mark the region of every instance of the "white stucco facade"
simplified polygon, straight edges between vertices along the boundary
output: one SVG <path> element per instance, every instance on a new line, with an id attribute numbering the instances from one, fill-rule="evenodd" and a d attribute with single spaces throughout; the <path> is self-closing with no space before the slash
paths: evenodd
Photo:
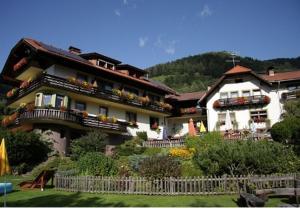
<path id="1" fill-rule="evenodd" d="M 243 74 L 238 76 L 238 78 L 244 80 L 241 82 L 234 82 L 235 77 L 226 77 L 214 90 L 207 98 L 206 106 L 207 110 L 208 130 L 212 131 L 216 130 L 225 131 L 225 126 L 222 120 L 228 109 L 229 110 L 234 129 L 239 130 L 246 129 L 250 129 L 251 113 L 253 118 L 253 114 L 259 112 L 265 116 L 267 122 L 255 122 L 256 128 L 259 129 L 263 129 L 270 128 L 274 124 L 279 121 L 281 116 L 283 112 L 283 104 L 280 98 L 282 93 L 288 90 L 285 88 L 277 88 L 258 78 L 250 74 Z M 268 104 L 258 105 L 250 105 L 227 106 L 220 108 L 214 108 L 213 106 L 215 101 L 221 99 L 227 94 L 227 98 L 233 98 L 232 95 L 239 97 L 242 97 L 246 95 L 251 96 L 259 95 L 266 96 L 270 98 L 270 102 Z M 221 116 L 223 113 L 223 117 Z"/>

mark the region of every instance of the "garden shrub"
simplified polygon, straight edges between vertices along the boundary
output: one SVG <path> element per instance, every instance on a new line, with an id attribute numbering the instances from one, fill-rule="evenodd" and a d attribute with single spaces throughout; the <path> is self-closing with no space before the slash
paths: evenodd
<path id="1" fill-rule="evenodd" d="M 157 178 L 170 177 L 177 177 L 181 175 L 181 170 L 180 161 L 177 159 L 173 158 L 169 156 L 150 156 L 142 161 L 139 165 L 139 174 L 142 176 L 153 179 Z"/>
<path id="2" fill-rule="evenodd" d="M 93 130 L 89 132 L 88 131 L 87 135 L 81 137 L 72 141 L 71 144 L 71 159 L 73 160 L 77 160 L 79 159 L 81 155 L 83 155 L 88 152 L 104 152 L 108 139 L 108 135 L 99 130 Z"/>
<path id="3" fill-rule="evenodd" d="M 144 132 L 136 132 L 137 137 L 143 141 L 149 140 L 148 139 L 147 132 L 143 131 Z"/>
<path id="4" fill-rule="evenodd" d="M 257 174 L 261 174 L 282 173 L 299 171 L 300 167 L 296 167 L 299 165 L 299 160 L 292 150 L 281 144 L 276 142 L 260 141 L 257 142 L 253 141 L 239 141 L 235 142 L 223 141 L 217 144 L 208 146 L 195 154 L 194 160 L 200 168 L 200 169 L 204 171 L 205 175 L 221 175 L 225 174 L 236 175 Z"/>
<path id="5" fill-rule="evenodd" d="M 282 143 L 293 145 L 299 145 L 300 143 L 300 120 L 299 118 L 290 116 L 291 117 L 286 117 L 284 120 L 273 125 L 272 129 L 271 130 L 271 135 L 274 141 L 276 141 Z"/>
<path id="6" fill-rule="evenodd" d="M 192 160 L 185 160 L 187 161 L 182 161 L 181 164 L 181 176 L 186 177 L 203 176 L 203 172 L 198 166 L 194 164 Z"/>
<path id="7" fill-rule="evenodd" d="M 128 156 L 134 154 L 142 154 L 145 150 L 146 148 L 141 146 L 141 140 L 137 137 L 133 137 L 132 139 L 125 142 L 117 147 L 117 154 L 121 156 Z"/>
<path id="8" fill-rule="evenodd" d="M 136 172 L 139 171 L 140 165 L 143 160 L 147 158 L 147 156 L 143 155 L 130 155 L 132 156 L 128 156 L 128 161 L 131 169 Z"/>
<path id="9" fill-rule="evenodd" d="M 79 170 L 79 172 L 83 175 L 104 176 L 109 176 L 117 174 L 118 169 L 116 164 L 112 158 L 106 156 L 102 153 L 98 152 L 88 152 L 83 155 L 81 155 L 78 161 L 77 166 Z"/>
<path id="10" fill-rule="evenodd" d="M 171 148 L 169 152 L 169 155 L 173 157 L 178 157 L 184 159 L 188 159 L 192 158 L 194 153 L 195 153 L 195 148 L 189 148 L 181 147 L 177 147 L 175 148 Z"/>
<path id="11" fill-rule="evenodd" d="M 168 148 L 150 147 L 152 148 L 146 148 L 143 154 L 144 155 L 148 156 L 152 156 L 162 154 L 162 155 L 166 153 L 166 149 Z"/>
<path id="12" fill-rule="evenodd" d="M 23 131 L 12 132 L 4 128 L 0 128 L 0 139 L 5 138 L 6 146 L 7 149 L 9 162 L 13 170 L 14 170 L 18 173 L 22 172 L 27 172 L 33 168 L 36 165 L 48 159 L 48 155 L 52 150 L 52 143 L 49 142 L 42 139 L 41 135 L 34 132 L 21 132 Z"/>

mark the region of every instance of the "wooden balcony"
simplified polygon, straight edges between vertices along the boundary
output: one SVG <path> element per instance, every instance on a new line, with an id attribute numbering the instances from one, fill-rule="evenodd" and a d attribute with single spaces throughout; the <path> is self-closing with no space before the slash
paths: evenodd
<path id="1" fill-rule="evenodd" d="M 15 121 L 14 125 L 16 125 L 30 121 L 35 121 L 37 122 L 53 120 L 53 124 L 54 123 L 58 120 L 69 122 L 80 125 L 84 127 L 100 128 L 115 131 L 125 132 L 127 131 L 127 127 L 129 123 L 125 122 L 121 122 L 117 121 L 116 123 L 104 122 L 99 121 L 98 118 L 90 116 L 86 117 L 83 117 L 81 113 L 72 111 L 63 111 L 55 109 L 35 109 L 32 111 L 24 111 L 20 113 L 19 114 Z"/>
<path id="2" fill-rule="evenodd" d="M 300 98 L 300 91 L 299 89 L 297 90 L 290 91 L 288 92 L 282 93 L 281 98 L 281 99 L 285 101 L 286 100 L 291 100 L 295 99 Z"/>
<path id="3" fill-rule="evenodd" d="M 213 104 L 213 107 L 217 109 L 218 108 L 236 107 L 247 106 L 261 106 L 266 105 L 270 103 L 270 99 L 268 96 L 264 95 L 258 95 L 254 96 L 243 97 L 229 98 L 216 100 Z"/>
<path id="4" fill-rule="evenodd" d="M 51 75 L 47 74 L 44 74 L 38 78 L 30 83 L 26 88 L 18 89 L 12 96 L 8 98 L 7 103 L 10 104 L 33 91 L 42 86 L 46 86 L 69 91 L 76 93 L 107 100 L 118 103 L 122 103 L 128 105 L 159 112 L 164 112 L 170 113 L 166 109 L 161 107 L 155 103 L 151 102 L 146 105 L 136 100 L 131 100 L 125 99 L 117 95 L 115 95 L 110 91 L 106 91 L 100 88 L 96 87 L 86 88 L 82 86 L 72 83 L 66 79 Z"/>

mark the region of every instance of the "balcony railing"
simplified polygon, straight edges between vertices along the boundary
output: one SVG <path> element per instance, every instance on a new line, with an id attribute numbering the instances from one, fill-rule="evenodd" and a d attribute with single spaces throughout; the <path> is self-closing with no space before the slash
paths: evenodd
<path id="1" fill-rule="evenodd" d="M 300 91 L 299 89 L 297 90 L 290 91 L 288 92 L 282 93 L 281 98 L 284 100 L 290 100 L 300 98 Z"/>
<path id="2" fill-rule="evenodd" d="M 129 123 L 117 121 L 116 123 L 104 122 L 99 121 L 98 118 L 90 116 L 86 117 L 83 117 L 81 113 L 72 111 L 63 111 L 55 109 L 35 109 L 31 111 L 24 111 L 18 114 L 18 115 L 15 119 L 15 123 L 13 124 L 17 125 L 23 122 L 30 120 L 35 120 L 39 121 L 46 120 L 53 120 L 55 121 L 60 120 L 69 122 L 81 125 L 86 127 L 101 128 L 105 129 L 118 131 L 125 132 L 127 131 L 127 127 Z M 8 124 L 12 126 L 12 123 Z"/>
<path id="3" fill-rule="evenodd" d="M 265 105 L 270 103 L 270 99 L 268 96 L 264 95 L 258 95 L 254 96 L 243 97 L 229 98 L 216 100 L 213 104 L 213 107 L 216 108 L 233 107 L 246 106 Z"/>
<path id="4" fill-rule="evenodd" d="M 85 88 L 85 87 L 72 83 L 66 79 L 51 75 L 47 74 L 44 74 L 38 78 L 30 83 L 26 88 L 15 89 L 8 99 L 8 105 L 15 101 L 21 97 L 26 95 L 38 88 L 42 86 L 46 86 L 60 89 L 67 90 L 73 92 L 103 99 L 108 100 L 114 102 L 121 103 L 150 110 L 155 111 L 161 112 L 165 112 L 169 113 L 169 111 L 155 103 L 151 102 L 146 105 L 136 100 L 131 100 L 125 99 L 117 95 L 115 95 L 110 91 L 106 91 L 100 88 L 96 87 Z"/>

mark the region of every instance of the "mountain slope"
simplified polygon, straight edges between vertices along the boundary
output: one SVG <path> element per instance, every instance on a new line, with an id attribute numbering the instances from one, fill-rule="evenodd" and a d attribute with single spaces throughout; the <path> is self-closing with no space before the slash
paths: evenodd
<path id="1" fill-rule="evenodd" d="M 231 60 L 231 55 L 227 52 L 210 52 L 206 53 L 187 57 L 170 62 L 154 66 L 146 69 L 149 73 L 150 78 L 161 82 L 180 92 L 188 92 L 206 90 L 208 85 L 212 84 L 226 71 L 233 67 L 232 62 L 226 62 L 226 60 Z M 248 67 L 258 73 L 265 73 L 268 67 L 273 66 L 276 72 L 283 71 L 300 70 L 300 57 L 294 58 L 281 58 L 261 61 L 250 57 L 238 57 L 235 58 L 240 61 L 239 64 L 243 66 Z"/>

